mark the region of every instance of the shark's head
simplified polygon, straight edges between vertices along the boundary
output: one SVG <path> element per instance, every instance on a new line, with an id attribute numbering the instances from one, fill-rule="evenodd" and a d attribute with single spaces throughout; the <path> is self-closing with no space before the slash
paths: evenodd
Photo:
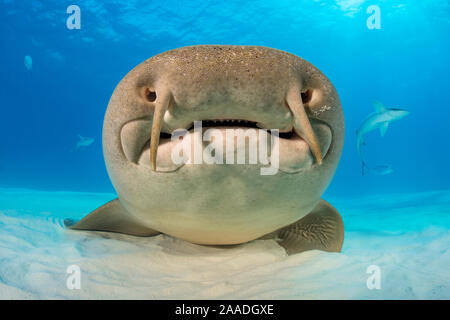
<path id="1" fill-rule="evenodd" d="M 109 175 L 123 205 L 132 214 L 154 229 L 192 242 L 203 243 L 238 243 L 251 240 L 291 223 L 306 215 L 316 205 L 332 178 L 341 154 L 344 138 L 344 120 L 340 102 L 335 89 L 328 79 L 316 68 L 306 61 L 286 52 L 263 47 L 235 46 L 194 46 L 172 50 L 150 58 L 132 70 L 118 85 L 110 101 L 104 122 L 103 135 L 104 154 Z M 172 155 L 179 142 L 170 140 L 175 129 L 186 129 L 191 137 L 195 134 L 192 127 L 196 120 L 203 121 L 203 129 L 214 128 L 226 136 L 226 129 L 278 129 L 280 133 L 279 146 L 279 171 L 273 175 L 261 175 L 262 164 L 176 164 L 172 159 Z M 208 143 L 200 142 L 198 146 L 201 153 L 206 149 Z"/>
<path id="2" fill-rule="evenodd" d="M 410 112 L 406 110 L 393 108 L 389 108 L 386 112 L 386 116 L 390 119 L 388 120 L 398 120 L 403 118 L 407 116 Z"/>

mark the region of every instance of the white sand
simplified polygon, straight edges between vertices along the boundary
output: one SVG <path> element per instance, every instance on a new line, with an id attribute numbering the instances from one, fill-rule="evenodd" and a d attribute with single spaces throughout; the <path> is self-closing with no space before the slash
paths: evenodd
<path id="1" fill-rule="evenodd" d="M 369 299 L 391 298 L 408 299 L 450 299 L 450 191 L 395 195 L 375 196 L 359 199 L 329 199 L 342 213 L 346 227 L 345 243 L 341 254 L 312 251 L 288 257 L 274 241 L 258 241 L 229 248 L 206 247 L 195 245 L 163 235 L 150 238 L 140 238 L 116 234 L 69 231 L 60 226 L 62 219 L 68 217 L 79 218 L 92 209 L 115 197 L 111 194 L 44 192 L 25 190 L 0 189 L 0 298 L 58 299 L 101 298 L 198 299 L 219 298 L 280 299 L 354 298 Z M 69 290 L 66 286 L 67 266 L 77 264 L 81 270 L 81 290 Z M 378 265 L 381 271 L 381 290 L 369 290 L 365 284 L 369 275 L 365 272 L 369 265 Z"/>

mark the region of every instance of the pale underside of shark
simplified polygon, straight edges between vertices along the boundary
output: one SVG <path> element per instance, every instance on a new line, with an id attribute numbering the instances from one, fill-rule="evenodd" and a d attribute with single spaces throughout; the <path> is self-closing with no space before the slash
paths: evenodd
<path id="1" fill-rule="evenodd" d="M 294 55 L 270 48 L 251 46 L 217 46 L 209 45 L 179 48 L 152 57 L 131 70 L 117 86 L 108 105 L 103 126 L 103 149 L 108 173 L 119 197 L 98 208 L 77 223 L 66 222 L 73 229 L 117 232 L 140 236 L 150 236 L 162 233 L 198 244 L 213 245 L 226 245 L 243 243 L 257 239 L 276 239 L 290 254 L 312 249 L 340 252 L 344 235 L 343 223 L 338 211 L 320 197 L 331 181 L 340 158 L 344 139 L 344 118 L 337 92 L 329 80 L 310 63 Z M 274 175 L 260 175 L 261 164 L 173 164 L 171 154 L 177 143 L 166 137 L 178 129 L 184 129 L 190 135 L 194 134 L 193 122 L 199 120 L 209 127 L 223 132 L 231 125 L 244 129 L 253 128 L 279 130 L 279 172 Z"/>

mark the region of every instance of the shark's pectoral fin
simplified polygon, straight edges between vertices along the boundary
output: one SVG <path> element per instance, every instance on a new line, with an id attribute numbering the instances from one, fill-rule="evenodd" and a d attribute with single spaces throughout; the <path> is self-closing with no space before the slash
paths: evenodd
<path id="1" fill-rule="evenodd" d="M 65 226 L 71 229 L 81 230 L 104 231 L 121 233 L 138 236 L 152 236 L 158 234 L 159 232 L 145 226 L 134 218 L 123 208 L 118 199 L 115 199 L 98 208 L 77 222 L 67 218 L 64 222 Z"/>
<path id="2" fill-rule="evenodd" d="M 380 134 L 383 138 L 388 128 L 389 122 L 387 121 L 383 123 L 380 127 Z"/>
<path id="3" fill-rule="evenodd" d="M 342 219 L 337 210 L 326 201 L 321 200 L 314 209 L 306 216 L 294 223 L 277 231 L 274 235 L 281 246 L 284 247 L 288 254 L 294 254 L 309 250 L 321 250 L 331 252 L 340 252 L 343 243 L 344 235 L 344 227 Z"/>

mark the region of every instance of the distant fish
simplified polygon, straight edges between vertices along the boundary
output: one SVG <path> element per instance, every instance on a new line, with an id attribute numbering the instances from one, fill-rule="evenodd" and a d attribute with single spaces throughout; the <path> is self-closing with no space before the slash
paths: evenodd
<path id="1" fill-rule="evenodd" d="M 387 175 L 393 173 L 394 171 L 391 165 L 378 165 L 374 167 L 370 167 L 370 169 L 367 165 L 363 164 L 370 174 L 379 175 Z"/>
<path id="2" fill-rule="evenodd" d="M 25 56 L 24 60 L 24 64 L 27 70 L 30 71 L 32 70 L 32 59 L 29 55 Z"/>
<path id="3" fill-rule="evenodd" d="M 362 155 L 361 146 L 365 145 L 364 138 L 365 134 L 378 128 L 380 129 L 380 133 L 382 137 L 385 135 L 388 126 L 391 121 L 398 120 L 408 115 L 410 113 L 405 110 L 391 108 L 387 108 L 379 102 L 374 102 L 375 109 L 376 111 L 368 116 L 361 125 L 357 132 L 357 148 L 362 164 L 362 173 L 364 176 L 364 168 L 368 166 L 366 166 Z"/>
<path id="4" fill-rule="evenodd" d="M 87 147 L 91 145 L 94 141 L 94 138 L 86 137 L 84 137 L 80 135 L 78 135 L 79 141 L 78 139 L 76 146 L 71 150 L 73 151 L 78 149 L 82 147 Z"/>

